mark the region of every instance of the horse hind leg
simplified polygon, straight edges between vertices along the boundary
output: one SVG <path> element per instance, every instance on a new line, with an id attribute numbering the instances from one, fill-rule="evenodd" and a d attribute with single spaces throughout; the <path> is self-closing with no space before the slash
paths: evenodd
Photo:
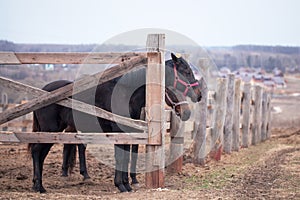
<path id="1" fill-rule="evenodd" d="M 50 150 L 50 148 L 54 145 L 52 144 L 32 144 L 31 151 L 33 162 L 34 173 L 33 176 L 33 190 L 37 192 L 44 193 L 46 192 L 45 188 L 43 186 L 42 181 L 42 177 L 43 167 L 44 161 Z"/>
<path id="2" fill-rule="evenodd" d="M 68 175 L 68 162 L 67 164 L 68 156 L 69 152 L 67 151 L 69 151 L 67 146 L 64 144 L 63 151 L 63 156 L 62 171 L 62 175 L 60 176 L 65 177 L 69 176 Z"/>
<path id="3" fill-rule="evenodd" d="M 132 146 L 128 145 L 124 145 L 124 155 L 122 169 L 122 178 L 123 184 L 127 190 L 128 192 L 132 191 L 132 189 L 129 183 L 128 172 L 129 172 L 128 168 L 130 157 L 130 147 Z"/>
<path id="4" fill-rule="evenodd" d="M 67 177 L 69 173 L 71 176 L 71 174 L 76 163 L 76 144 L 64 144 L 63 151 L 63 156 L 62 171 L 62 175 L 63 177 Z M 76 132 L 78 131 L 74 128 L 76 127 L 68 126 L 65 130 L 65 132 Z"/>
<path id="5" fill-rule="evenodd" d="M 74 144 L 66 144 L 64 145 L 63 156 L 62 175 L 62 176 L 67 177 L 69 172 L 70 175 L 72 171 L 74 166 L 75 166 L 76 154 L 76 145 Z M 90 177 L 87 170 L 86 163 L 86 157 L 85 153 L 86 149 L 86 145 L 82 144 L 77 144 L 78 148 L 79 157 L 80 169 L 80 174 L 84 177 L 83 181 L 84 180 L 90 179 Z M 65 132 L 77 132 L 77 130 L 72 126 L 68 126 L 65 130 Z"/>
<path id="6" fill-rule="evenodd" d="M 90 178 L 90 177 L 87 170 L 86 161 L 86 155 L 85 153 L 86 149 L 86 145 L 82 144 L 78 144 L 77 146 L 78 146 L 79 157 L 80 165 L 80 174 L 84 177 L 83 180 L 91 179 Z"/>
<path id="7" fill-rule="evenodd" d="M 43 188 L 42 186 L 42 181 L 41 172 L 40 167 L 41 169 L 40 160 L 40 147 L 37 146 L 40 144 L 31 144 L 31 152 L 33 164 L 33 181 L 32 179 L 33 184 L 32 189 L 36 192 L 45 192 L 44 186 Z"/>
<path id="8" fill-rule="evenodd" d="M 42 183 L 43 167 L 44 161 L 50 150 L 53 145 L 54 144 L 52 144 L 32 143 L 28 145 L 28 149 L 30 152 L 32 157 L 33 165 L 33 185 L 32 189 L 36 192 L 45 193 L 46 191 Z M 46 123 L 42 123 L 43 127 L 40 126 L 36 112 L 34 112 L 33 119 L 33 132 L 42 131 L 47 131 L 41 128 L 45 128 L 44 125 Z"/>
<path id="9" fill-rule="evenodd" d="M 135 187 L 139 187 L 139 183 L 136 177 L 136 170 L 138 155 L 138 149 L 139 145 L 137 144 L 133 145 L 132 144 L 131 154 L 131 158 L 130 171 L 130 175 L 132 182 L 131 184 Z"/>
<path id="10" fill-rule="evenodd" d="M 46 191 L 42 184 L 42 178 L 43 170 L 43 166 L 45 159 L 48 154 L 50 150 L 53 145 L 54 144 L 45 144 L 40 156 L 40 170 L 41 182 L 41 186 L 40 193 L 42 193 L 46 192 Z"/>
<path id="11" fill-rule="evenodd" d="M 74 144 L 64 144 L 63 151 L 63 158 L 62 171 L 62 175 L 63 177 L 67 177 L 69 173 L 71 175 L 73 168 L 75 164 L 73 161 L 74 160 L 76 160 L 76 158 L 71 158 L 75 156 L 76 156 L 76 145 Z"/>
<path id="12" fill-rule="evenodd" d="M 124 146 L 126 145 L 114 145 L 115 153 L 115 173 L 114 182 L 115 186 L 119 189 L 120 192 L 128 192 L 128 191 L 124 185 L 123 182 L 123 168 L 124 150 Z"/>

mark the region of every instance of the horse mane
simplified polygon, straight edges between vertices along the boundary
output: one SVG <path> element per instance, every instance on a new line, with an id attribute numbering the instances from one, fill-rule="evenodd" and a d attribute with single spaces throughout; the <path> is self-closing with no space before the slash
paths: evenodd
<path id="1" fill-rule="evenodd" d="M 146 82 L 146 69 L 145 67 L 143 68 L 135 69 L 124 75 L 118 78 L 118 84 L 120 84 L 124 85 L 128 87 L 132 87 L 144 85 Z M 172 59 L 165 61 L 165 67 L 173 67 L 173 63 Z"/>
<path id="2" fill-rule="evenodd" d="M 146 76 L 145 78 L 146 72 L 146 68 L 142 68 L 134 70 L 133 70 L 126 74 L 125 74 L 119 78 L 118 83 L 119 84 L 123 85 L 127 87 L 132 87 L 144 85 L 146 82 Z"/>

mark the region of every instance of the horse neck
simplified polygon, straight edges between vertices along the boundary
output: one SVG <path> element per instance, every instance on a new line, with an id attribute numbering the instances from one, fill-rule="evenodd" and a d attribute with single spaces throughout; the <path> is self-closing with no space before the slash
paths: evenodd
<path id="1" fill-rule="evenodd" d="M 174 84 L 174 73 L 173 62 L 172 60 L 169 60 L 165 61 L 165 85 L 166 87 L 171 86 L 175 85 Z"/>

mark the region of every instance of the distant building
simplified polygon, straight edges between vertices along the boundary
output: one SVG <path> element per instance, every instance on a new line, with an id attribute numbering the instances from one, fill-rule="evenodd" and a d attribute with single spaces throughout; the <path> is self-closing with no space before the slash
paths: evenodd
<path id="1" fill-rule="evenodd" d="M 285 88 L 286 87 L 286 83 L 283 77 L 279 76 L 274 76 L 272 79 L 274 83 L 275 83 L 277 87 L 281 88 Z"/>
<path id="2" fill-rule="evenodd" d="M 280 70 L 277 68 L 276 67 L 273 71 L 274 76 L 278 76 L 283 77 L 284 75 L 284 73 Z"/>
<path id="3" fill-rule="evenodd" d="M 274 75 L 267 75 L 265 71 L 266 70 L 264 70 L 260 68 L 255 69 L 253 68 L 241 68 L 236 71 L 232 72 L 234 73 L 236 78 L 240 78 L 243 82 L 250 83 L 254 83 L 270 88 L 282 88 L 286 87 L 286 83 L 284 79 L 284 74 L 279 70 L 277 69 L 273 71 Z M 223 78 L 227 77 L 228 74 L 231 73 L 229 69 L 225 67 L 224 67 L 219 70 L 219 71 L 217 75 L 219 77 L 223 77 Z"/>
<path id="4" fill-rule="evenodd" d="M 264 80 L 263 85 L 271 89 L 272 89 L 276 87 L 276 83 L 275 85 L 274 81 L 270 80 Z"/>

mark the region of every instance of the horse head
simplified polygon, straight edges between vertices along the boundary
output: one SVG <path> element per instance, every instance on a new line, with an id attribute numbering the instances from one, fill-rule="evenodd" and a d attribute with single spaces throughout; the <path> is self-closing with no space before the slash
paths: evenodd
<path id="1" fill-rule="evenodd" d="M 183 96 L 183 94 L 178 92 L 174 87 L 170 86 L 165 88 L 165 100 L 166 104 L 172 108 L 175 112 L 177 116 L 179 116 L 182 121 L 186 121 L 190 118 L 191 112 L 188 101 L 187 102 L 185 96 Z"/>
<path id="2" fill-rule="evenodd" d="M 181 92 L 185 96 L 189 96 L 193 102 L 199 102 L 201 99 L 201 93 L 200 86 L 199 82 L 195 78 L 194 74 L 188 62 L 181 57 L 178 57 L 172 53 L 171 54 L 172 59 L 167 61 L 166 64 L 166 86 L 172 86 L 177 90 Z"/>

